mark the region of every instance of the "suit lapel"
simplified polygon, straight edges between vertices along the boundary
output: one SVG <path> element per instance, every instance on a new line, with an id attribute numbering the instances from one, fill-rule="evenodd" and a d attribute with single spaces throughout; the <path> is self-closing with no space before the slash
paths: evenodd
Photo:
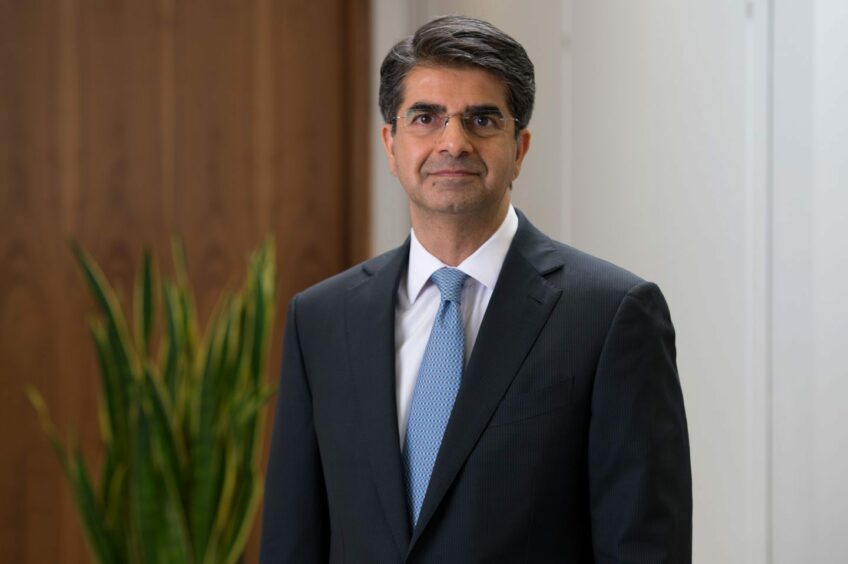
<path id="1" fill-rule="evenodd" d="M 465 462 L 543 327 L 562 291 L 547 283 L 543 275 L 561 267 L 562 263 L 550 240 L 535 229 L 519 211 L 519 228 L 507 255 L 477 338 L 443 440 L 418 520 L 409 545 L 409 555 L 460 469 Z"/>
<path id="2" fill-rule="evenodd" d="M 408 243 L 388 254 L 384 263 L 375 266 L 372 260 L 362 268 L 371 276 L 348 290 L 345 314 L 352 373 L 356 375 L 355 380 L 365 444 L 369 445 L 368 457 L 370 461 L 371 471 L 381 504 L 400 554 L 405 554 L 411 536 L 400 451 L 396 402 L 394 333 L 396 292 L 399 279 L 408 261 Z"/>

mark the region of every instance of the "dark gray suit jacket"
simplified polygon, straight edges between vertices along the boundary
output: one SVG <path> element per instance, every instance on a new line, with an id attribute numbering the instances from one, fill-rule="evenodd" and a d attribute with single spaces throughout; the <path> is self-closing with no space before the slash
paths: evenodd
<path id="1" fill-rule="evenodd" d="M 674 330 L 659 287 L 617 267 L 547 238 L 519 214 L 519 225 L 485 315 L 459 391 L 416 528 L 409 525 L 396 413 L 394 327 L 397 286 L 408 261 L 408 243 L 298 294 L 290 303 L 262 519 L 261 563 L 349 563 L 685 563 L 691 560 L 691 478 L 687 426 L 675 359 Z"/>

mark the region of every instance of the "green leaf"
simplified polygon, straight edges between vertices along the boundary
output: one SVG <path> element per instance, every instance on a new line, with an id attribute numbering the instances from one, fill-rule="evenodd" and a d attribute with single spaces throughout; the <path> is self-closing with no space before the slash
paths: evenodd
<path id="1" fill-rule="evenodd" d="M 127 493 L 128 489 L 126 477 L 127 473 L 127 460 L 115 461 L 112 453 L 107 451 L 107 461 L 101 479 L 101 497 L 103 509 L 104 523 L 106 528 L 111 531 L 120 530 L 128 526 L 128 502 Z M 115 542 L 116 546 L 121 546 L 126 540 L 122 538 L 117 538 Z"/>
<path id="2" fill-rule="evenodd" d="M 252 313 L 254 324 L 252 334 L 251 374 L 256 378 L 260 378 L 264 369 L 267 337 L 273 312 L 273 303 L 275 290 L 273 256 L 273 242 L 269 239 L 253 257 L 251 261 L 249 291 L 252 290 L 254 303 Z"/>
<path id="3" fill-rule="evenodd" d="M 128 392 L 126 391 L 127 381 L 121 376 L 114 360 L 106 330 L 102 321 L 93 321 L 89 323 L 89 328 L 93 341 L 100 371 L 101 390 L 101 411 L 105 413 L 105 417 L 101 419 L 101 433 L 105 443 L 109 445 L 115 442 L 114 448 L 119 452 L 123 452 L 127 439 L 127 414 Z"/>
<path id="4" fill-rule="evenodd" d="M 176 279 L 175 284 L 181 315 L 177 318 L 182 325 L 181 332 L 183 339 L 182 346 L 189 357 L 193 357 L 197 353 L 198 327 L 197 314 L 188 275 L 188 265 L 184 248 L 179 238 L 173 238 L 172 243 L 172 250 Z"/>
<path id="5" fill-rule="evenodd" d="M 188 264 L 184 246 L 182 242 L 179 238 L 173 238 L 171 248 L 177 281 L 177 285 L 182 288 L 187 290 L 190 288 L 188 272 Z"/>
<path id="6" fill-rule="evenodd" d="M 108 351 L 107 357 L 112 368 L 114 376 L 115 394 L 126 399 L 138 368 L 137 355 L 127 330 L 126 321 L 118 301 L 117 297 L 100 269 L 87 254 L 73 242 L 72 247 L 82 271 L 83 277 L 87 282 L 94 298 L 105 318 L 107 343 L 102 345 L 104 349 Z M 96 342 L 97 347 L 102 344 Z"/>
<path id="7" fill-rule="evenodd" d="M 75 449 L 73 453 L 67 460 L 65 468 L 68 479 L 71 484 L 80 519 L 90 548 L 98 562 L 105 564 L 117 563 L 119 561 L 110 542 L 109 537 L 103 525 L 102 518 L 98 511 L 93 489 L 81 453 Z"/>
<path id="8" fill-rule="evenodd" d="M 232 513 L 226 538 L 226 544 L 230 548 L 224 559 L 224 563 L 229 564 L 237 562 L 244 551 L 249 535 L 252 522 L 258 508 L 262 493 L 262 483 L 258 470 L 252 468 L 250 472 L 240 477 L 242 486 L 240 495 Z"/>
<path id="9" fill-rule="evenodd" d="M 178 386 L 179 386 L 180 354 L 185 342 L 185 336 L 183 331 L 182 312 L 177 287 L 169 282 L 164 285 L 164 298 L 163 302 L 165 326 L 164 333 L 164 343 L 162 349 L 164 359 L 162 363 L 162 376 L 171 399 L 176 401 Z"/>
<path id="10" fill-rule="evenodd" d="M 187 453 L 181 437 L 170 414 L 173 413 L 173 408 L 159 379 L 154 376 L 152 366 L 148 366 L 145 370 L 145 381 L 146 391 L 150 399 L 150 420 L 158 450 L 163 459 L 163 472 L 171 476 L 180 476 L 187 465 Z"/>
<path id="11" fill-rule="evenodd" d="M 159 487 L 151 455 L 150 423 L 144 405 L 144 390 L 138 389 L 134 391 L 135 400 L 132 407 L 132 419 L 134 423 L 131 435 L 131 455 L 129 469 L 132 524 L 137 538 L 136 548 L 141 562 L 154 564 L 158 562 L 158 550 L 160 546 L 161 533 L 160 528 L 162 524 L 159 512 Z"/>
<path id="12" fill-rule="evenodd" d="M 29 385 L 25 390 L 27 396 L 36 413 L 40 425 L 47 436 L 54 451 L 64 468 L 66 467 L 67 456 L 66 451 L 60 439 L 57 431 L 53 423 L 43 397 L 38 390 Z"/>
<path id="13" fill-rule="evenodd" d="M 206 344 L 205 358 L 197 392 L 196 423 L 193 427 L 191 449 L 192 455 L 191 506 L 191 526 L 196 562 L 204 562 L 220 492 L 219 485 L 221 478 L 221 447 L 215 445 L 216 417 L 216 407 L 219 399 L 218 392 L 219 367 L 223 356 L 222 343 L 226 335 L 227 319 L 222 314 L 213 314 L 208 338 Z"/>
<path id="14" fill-rule="evenodd" d="M 259 455 L 263 429 L 263 411 L 270 394 L 262 379 L 274 313 L 275 274 L 273 245 L 270 240 L 250 256 L 245 282 L 238 292 L 223 293 L 203 331 L 199 326 L 182 243 L 173 241 L 175 279 L 159 281 L 151 253 L 145 251 L 137 276 L 133 297 L 133 330 L 131 334 L 120 301 L 97 264 L 75 243 L 71 244 L 83 277 L 102 316 L 88 325 L 97 357 L 101 390 L 98 412 L 104 449 L 96 495 L 79 449 L 63 445 L 40 394 L 32 388 L 26 391 L 72 488 L 77 509 L 94 561 L 108 563 L 212 564 L 238 561 L 243 553 L 262 492 Z M 156 361 L 152 357 L 156 310 L 161 304 L 162 326 Z"/>
<path id="15" fill-rule="evenodd" d="M 223 535 L 226 525 L 231 518 L 231 507 L 236 488 L 238 477 L 238 462 L 232 448 L 226 448 L 224 456 L 224 470 L 217 512 L 205 559 L 206 564 L 215 564 L 221 560 L 220 552 L 226 553 L 227 547 L 224 543 Z"/>
<path id="16" fill-rule="evenodd" d="M 146 250 L 143 255 L 142 266 L 135 285 L 134 300 L 135 310 L 134 314 L 137 349 L 143 354 L 150 356 L 150 339 L 153 327 L 156 296 L 156 276 L 150 252 Z"/>
<path id="17" fill-rule="evenodd" d="M 184 508 L 189 504 L 189 498 L 183 495 L 182 482 L 183 472 L 187 465 L 187 454 L 182 443 L 182 439 L 169 414 L 173 412 L 169 405 L 160 381 L 153 375 L 152 366 L 145 371 L 145 384 L 151 400 L 148 418 L 151 426 L 153 442 L 152 457 L 156 465 L 157 475 L 162 479 L 159 493 L 160 505 L 159 509 L 162 513 L 160 562 L 182 563 L 193 562 L 191 542 Z"/>

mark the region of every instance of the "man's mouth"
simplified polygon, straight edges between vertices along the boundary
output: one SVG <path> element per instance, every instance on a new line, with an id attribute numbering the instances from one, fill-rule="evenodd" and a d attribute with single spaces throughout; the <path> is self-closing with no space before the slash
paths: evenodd
<path id="1" fill-rule="evenodd" d="M 463 169 L 442 169 L 434 171 L 428 173 L 429 176 L 433 176 L 441 178 L 461 178 L 478 175 L 478 173 L 471 170 Z"/>

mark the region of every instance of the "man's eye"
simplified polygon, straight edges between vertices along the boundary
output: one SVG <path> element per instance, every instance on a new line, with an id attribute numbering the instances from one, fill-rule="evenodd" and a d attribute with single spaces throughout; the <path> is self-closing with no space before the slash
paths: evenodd
<path id="1" fill-rule="evenodd" d="M 478 115 L 474 116 L 471 116 L 471 122 L 475 128 L 484 129 L 491 128 L 495 126 L 495 120 L 491 116 L 487 115 Z"/>
<path id="2" fill-rule="evenodd" d="M 434 114 L 427 112 L 422 112 L 414 114 L 410 117 L 410 123 L 414 125 L 418 125 L 427 126 L 431 125 L 435 122 L 435 118 Z"/>

